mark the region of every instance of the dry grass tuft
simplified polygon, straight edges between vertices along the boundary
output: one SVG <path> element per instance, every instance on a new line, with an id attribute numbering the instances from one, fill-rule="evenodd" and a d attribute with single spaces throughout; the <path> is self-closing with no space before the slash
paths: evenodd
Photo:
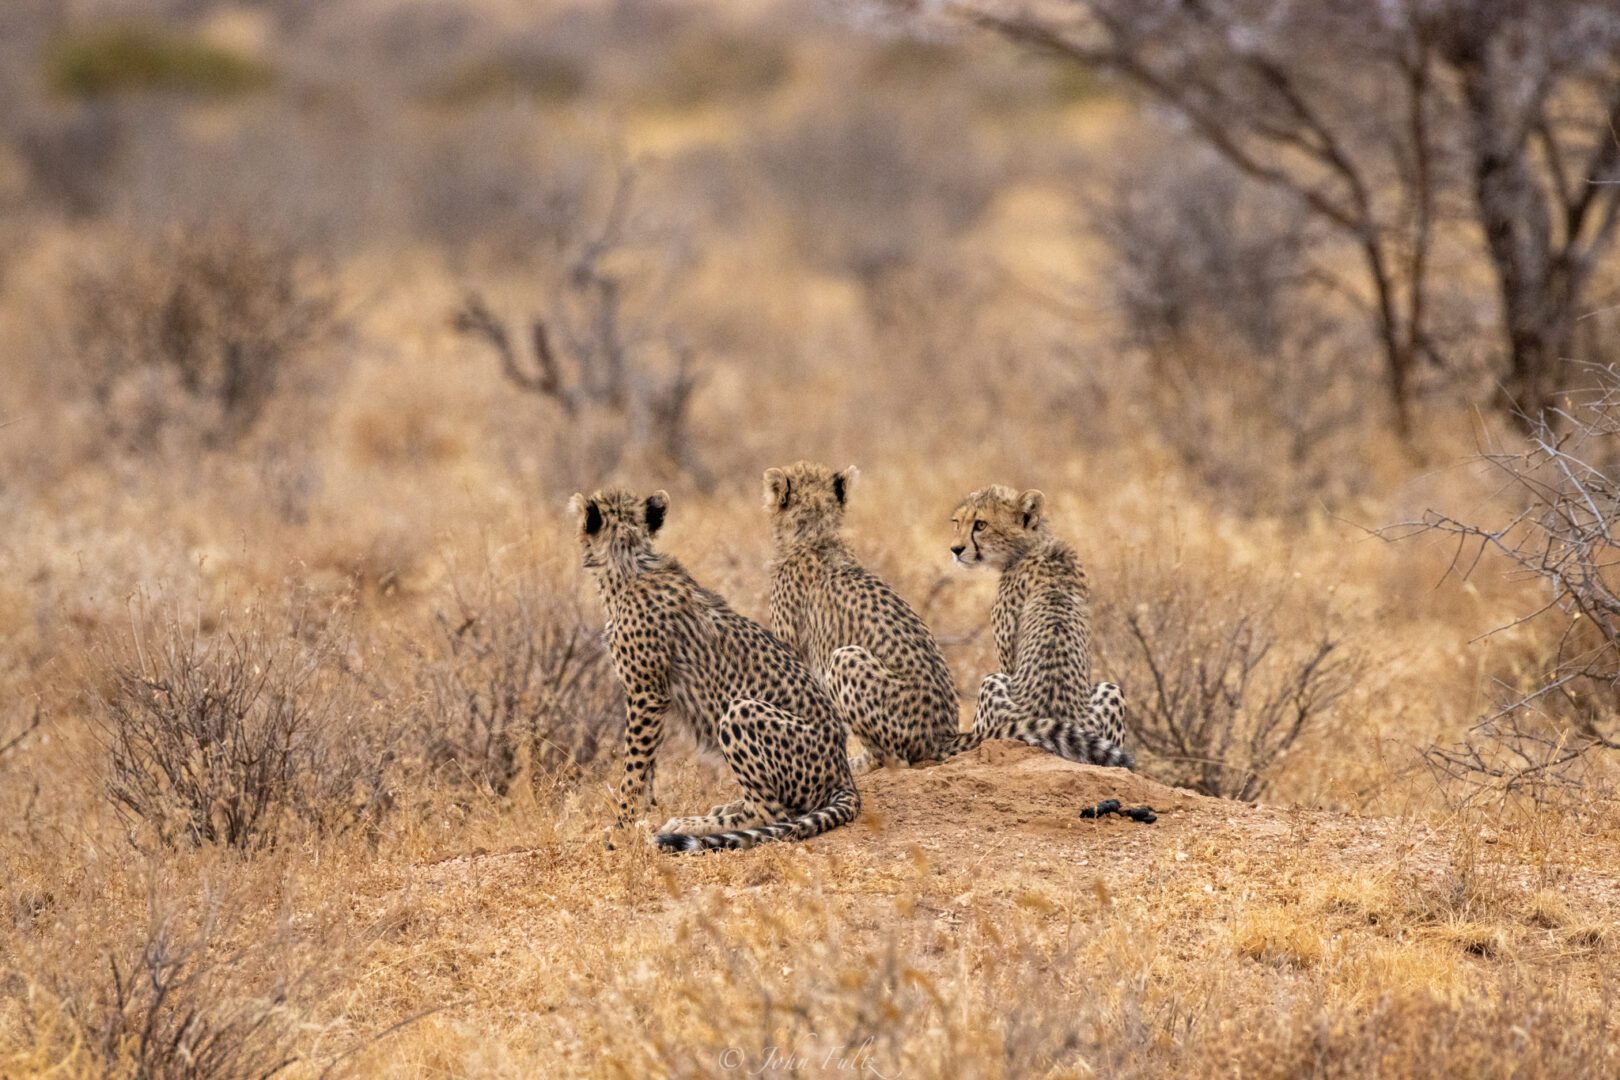
<path id="1" fill-rule="evenodd" d="M 1290 965 L 1307 969 L 1322 961 L 1325 949 L 1319 929 L 1294 909 L 1272 908 L 1245 912 L 1232 931 L 1233 948 L 1241 955 L 1263 962 Z"/>
<path id="2" fill-rule="evenodd" d="M 1458 922 L 1441 926 L 1434 931 L 1435 936 L 1470 955 L 1485 958 L 1496 958 L 1505 954 L 1509 945 L 1508 935 L 1502 928 L 1492 925 L 1467 922 Z"/>

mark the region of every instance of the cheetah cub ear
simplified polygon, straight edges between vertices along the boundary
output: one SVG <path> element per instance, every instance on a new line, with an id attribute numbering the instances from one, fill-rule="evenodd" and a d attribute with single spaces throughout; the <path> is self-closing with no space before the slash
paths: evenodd
<path id="1" fill-rule="evenodd" d="M 768 510 L 785 510 L 791 497 L 791 481 L 782 469 L 773 467 L 766 470 L 763 479 L 764 506 Z"/>
<path id="2" fill-rule="evenodd" d="M 1040 491 L 1033 488 L 1024 492 L 1019 496 L 1018 503 L 1019 509 L 1022 515 L 1023 525 L 1025 529 L 1034 529 L 1041 523 L 1044 513 L 1045 495 Z"/>
<path id="3" fill-rule="evenodd" d="M 858 468 L 852 464 L 842 472 L 834 474 L 832 481 L 833 492 L 840 506 L 846 505 L 848 493 L 853 487 L 859 474 Z"/>
<path id="4" fill-rule="evenodd" d="M 646 499 L 644 507 L 644 520 L 649 536 L 655 535 L 663 525 L 668 506 L 669 496 L 664 490 L 660 489 L 652 494 Z"/>
<path id="5" fill-rule="evenodd" d="M 601 529 L 603 520 L 600 509 L 594 499 L 588 500 L 582 493 L 575 493 L 568 502 L 568 509 L 579 521 L 582 532 L 586 535 L 593 535 Z"/>

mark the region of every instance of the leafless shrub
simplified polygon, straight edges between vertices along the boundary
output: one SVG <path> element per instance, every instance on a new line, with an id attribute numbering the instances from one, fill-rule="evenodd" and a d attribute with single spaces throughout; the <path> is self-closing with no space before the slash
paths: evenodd
<path id="1" fill-rule="evenodd" d="M 700 25 L 688 28 L 673 41 L 662 39 L 641 66 L 639 83 L 632 95 L 645 104 L 674 108 L 693 108 L 724 101 L 748 101 L 762 98 L 785 82 L 793 70 L 793 53 L 783 42 L 757 34 L 742 37 L 714 27 Z"/>
<path id="2" fill-rule="evenodd" d="M 17 950 L 7 958 L 0 984 L 0 1001 L 12 1022 L 10 1048 L 24 1047 L 24 1055 L 6 1059 L 20 1071 L 179 1080 L 260 1080 L 280 1074 L 299 1060 L 300 1011 L 332 991 L 339 966 L 332 964 L 332 940 L 324 931 L 278 919 L 269 927 L 244 925 L 261 898 L 238 885 L 203 885 L 198 894 L 177 896 L 171 883 L 152 881 L 145 916 L 128 923 L 105 920 L 75 927 L 47 919 L 13 942 Z"/>
<path id="3" fill-rule="evenodd" d="M 245 628 L 208 636 L 171 622 L 152 642 L 137 639 L 133 657 L 112 662 L 111 688 L 95 702 L 107 752 L 106 795 L 127 823 L 150 830 L 164 845 L 218 843 L 245 850 L 270 845 L 294 822 L 329 832 L 374 820 L 390 803 L 386 781 L 393 754 L 354 722 L 352 687 L 346 683 L 341 643 L 330 630 L 315 630 L 296 615 L 292 625 L 278 629 L 258 616 Z"/>
<path id="4" fill-rule="evenodd" d="M 223 992 L 233 961 L 211 957 L 208 927 L 188 934 L 168 918 L 159 920 L 139 952 L 128 958 L 108 956 L 106 981 L 91 996 L 70 1003 L 92 1044 L 94 1055 L 114 1073 L 127 1069 L 138 1077 L 228 1080 L 271 1077 L 287 1069 L 296 1059 L 290 1048 L 293 1019 L 288 1013 L 286 991 L 273 991 L 262 999 Z"/>
<path id="5" fill-rule="evenodd" d="M 1216 489 L 1238 495 L 1258 510 L 1298 510 L 1303 498 L 1347 494 L 1365 475 L 1349 441 L 1367 426 L 1365 401 L 1377 376 L 1356 359 L 1372 349 L 1357 315 L 1321 283 L 1312 266 L 1317 239 L 1301 200 L 1245 185 L 1239 172 L 1212 153 L 1179 150 L 1175 155 L 1134 155 L 1088 203 L 1089 226 L 1110 248 L 1112 302 L 1123 318 L 1127 346 L 1146 355 L 1153 416 L 1161 436 L 1183 463 Z"/>
<path id="6" fill-rule="evenodd" d="M 1457 540 L 1452 570 L 1466 579 L 1489 553 L 1506 559 L 1515 574 L 1539 585 L 1543 602 L 1512 625 L 1534 623 L 1552 638 L 1517 685 L 1504 682 L 1505 703 L 1479 722 L 1460 744 L 1431 748 L 1428 760 L 1444 774 L 1496 790 L 1576 780 L 1579 766 L 1595 751 L 1620 750 L 1620 726 L 1615 705 L 1620 686 L 1620 584 L 1616 578 L 1616 538 L 1620 522 L 1620 368 L 1591 366 L 1579 369 L 1586 377 L 1583 388 L 1565 395 L 1564 404 L 1529 422 L 1532 433 L 1522 445 L 1494 447 L 1480 457 L 1502 480 L 1501 492 L 1515 508 L 1494 524 L 1479 524 L 1429 510 L 1421 519 L 1383 529 L 1385 538 L 1398 539 L 1436 532 Z"/>
<path id="7" fill-rule="evenodd" d="M 1108 245 L 1113 272 L 1108 281 L 1132 342 L 1146 350 L 1157 366 L 1172 363 L 1189 348 L 1211 337 L 1234 339 L 1258 356 L 1283 347 L 1292 303 L 1308 272 L 1306 258 L 1314 241 L 1303 203 L 1282 193 L 1246 189 L 1239 172 L 1211 153 L 1177 146 L 1176 154 L 1140 154 L 1109 177 L 1101 197 L 1088 200 L 1087 222 Z"/>
<path id="8" fill-rule="evenodd" d="M 1328 720 L 1334 705 L 1352 688 L 1363 667 L 1360 657 L 1331 626 L 1291 640 L 1280 624 L 1286 596 L 1261 582 L 1236 577 L 1217 588 L 1174 581 L 1151 592 L 1127 612 L 1105 612 L 1101 625 L 1123 627 L 1113 640 L 1100 642 L 1098 671 L 1127 688 L 1130 735 L 1146 753 L 1146 768 L 1166 781 L 1207 794 L 1249 800 L 1262 797 L 1272 781 L 1271 773 L 1309 731 Z"/>
<path id="9" fill-rule="evenodd" d="M 614 435 L 597 443 L 602 458 L 593 464 L 598 475 L 614 471 L 627 449 L 643 470 L 683 472 L 705 487 L 713 481 L 692 445 L 688 420 L 701 377 L 694 371 L 692 349 L 673 329 L 644 314 L 647 308 L 614 261 L 647 241 L 632 212 L 637 170 L 628 164 L 618 169 L 600 229 L 573 246 L 566 259 L 566 274 L 554 290 L 545 316 L 531 318 L 521 336 L 494 314 L 479 293 L 470 291 L 453 321 L 457 330 L 489 346 L 497 356 L 503 378 L 518 389 L 553 402 L 570 428 L 587 413 L 586 428 L 607 420 Z"/>
<path id="10" fill-rule="evenodd" d="M 91 394 L 116 439 L 136 449 L 150 448 L 166 428 L 184 422 L 211 444 L 230 443 L 250 430 L 285 383 L 302 354 L 334 333 L 337 323 L 332 290 L 328 282 L 312 275 L 296 250 L 234 226 L 185 227 L 80 272 L 71 288 L 76 320 L 71 345 Z"/>
<path id="11" fill-rule="evenodd" d="M 0 760 L 4 758 L 18 747 L 36 730 L 41 726 L 43 713 L 40 707 L 36 705 L 29 719 L 18 723 L 13 730 L 0 729 Z"/>
<path id="12" fill-rule="evenodd" d="M 622 696 L 598 629 L 584 623 L 578 611 L 528 586 L 511 591 L 486 578 L 474 596 L 457 590 L 454 607 L 435 616 L 435 637 L 422 661 L 426 708 L 421 724 L 429 763 L 444 775 L 505 797 L 526 769 L 531 781 L 588 766 L 617 745 L 624 724 Z"/>

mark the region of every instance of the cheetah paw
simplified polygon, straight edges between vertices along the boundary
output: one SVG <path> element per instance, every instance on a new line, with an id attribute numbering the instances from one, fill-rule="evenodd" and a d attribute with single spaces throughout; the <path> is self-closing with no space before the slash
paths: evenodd
<path id="1" fill-rule="evenodd" d="M 621 844 L 626 843 L 638 832 L 644 838 L 650 838 L 652 834 L 644 820 L 631 823 L 610 825 L 603 829 L 603 846 L 606 851 L 615 851 Z"/>
<path id="2" fill-rule="evenodd" d="M 675 834 L 702 835 L 718 831 L 716 823 L 713 819 L 705 817 L 687 817 L 670 817 L 656 832 L 664 835 Z"/>

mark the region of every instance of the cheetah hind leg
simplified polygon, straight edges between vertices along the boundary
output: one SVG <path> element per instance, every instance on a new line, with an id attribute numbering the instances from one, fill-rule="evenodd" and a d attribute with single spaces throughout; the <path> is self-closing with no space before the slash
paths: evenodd
<path id="1" fill-rule="evenodd" d="M 1094 685 L 1090 701 L 1092 730 L 1114 744 L 1123 746 L 1125 730 L 1124 720 L 1125 704 L 1123 693 L 1119 686 L 1109 682 L 1100 682 Z"/>
<path id="2" fill-rule="evenodd" d="M 748 827 L 766 820 L 766 816 L 750 799 L 745 798 L 711 808 L 706 815 L 670 818 L 659 828 L 658 833 L 676 833 L 690 835 L 710 835 Z"/>
<path id="3" fill-rule="evenodd" d="M 794 715 L 755 699 L 734 700 L 718 726 L 719 745 L 747 798 L 743 800 L 764 819 L 756 826 L 712 832 L 663 831 L 654 838 L 659 847 L 675 851 L 746 848 L 770 840 L 804 840 L 854 820 L 861 804 L 844 759 L 845 734 L 839 725 L 809 725 Z"/>
<path id="4" fill-rule="evenodd" d="M 988 738 L 1011 738 L 1018 737 L 1012 732 L 1013 708 L 1010 680 L 1002 673 L 997 672 L 986 676 L 981 682 L 976 703 L 973 722 L 969 730 L 956 732 L 946 741 L 941 757 L 946 759 L 975 749 Z"/>
<path id="5" fill-rule="evenodd" d="M 971 742 L 969 749 L 985 738 L 1003 738 L 1020 740 L 1072 761 L 1130 768 L 1134 767 L 1134 756 L 1120 745 L 1119 737 L 1109 732 L 1122 730 L 1123 697 L 1118 687 L 1111 683 L 1098 684 L 1092 692 L 1091 713 L 1081 725 L 1049 718 L 1025 716 L 1013 698 L 1011 679 L 999 672 L 985 677 L 981 684 L 973 729 L 959 738 Z"/>
<path id="6" fill-rule="evenodd" d="M 904 696 L 904 684 L 866 649 L 858 646 L 845 646 L 833 652 L 827 679 L 841 712 L 862 744 L 863 753 L 849 759 L 852 774 L 858 776 L 889 764 L 906 766 L 917 756 L 907 744 L 913 740 L 900 726 L 904 710 L 896 705 Z"/>

